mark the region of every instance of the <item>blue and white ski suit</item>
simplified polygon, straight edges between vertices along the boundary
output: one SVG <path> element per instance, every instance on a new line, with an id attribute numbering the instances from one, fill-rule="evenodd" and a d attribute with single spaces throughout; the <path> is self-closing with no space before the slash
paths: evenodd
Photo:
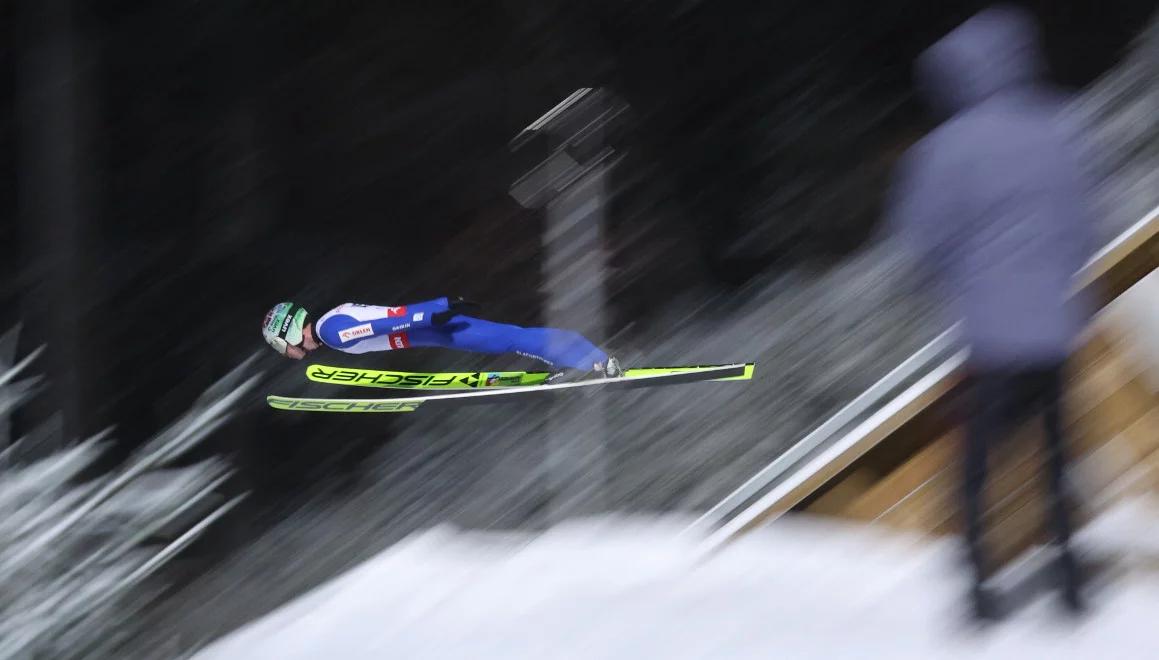
<path id="1" fill-rule="evenodd" d="M 529 328 L 493 322 L 458 314 L 438 326 L 431 322 L 433 315 L 450 310 L 448 298 L 443 298 L 400 306 L 381 306 L 345 303 L 325 313 L 315 322 L 315 334 L 322 343 L 336 350 L 356 354 L 377 351 L 400 350 L 415 347 L 440 347 L 487 354 L 514 353 L 542 361 L 554 368 L 592 369 L 596 363 L 605 364 L 608 356 L 577 332 L 551 328 Z"/>

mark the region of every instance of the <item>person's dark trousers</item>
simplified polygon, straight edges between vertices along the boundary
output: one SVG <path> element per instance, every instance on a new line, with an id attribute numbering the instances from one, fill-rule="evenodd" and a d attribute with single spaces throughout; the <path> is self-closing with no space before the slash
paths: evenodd
<path id="1" fill-rule="evenodd" d="M 967 548 L 973 576 L 972 602 L 975 616 L 982 619 L 996 619 L 1001 615 L 994 595 L 982 586 L 990 568 L 983 540 L 984 487 L 987 475 L 987 459 L 990 448 L 1010 434 L 1017 424 L 1032 416 L 1042 414 L 1046 450 L 1045 475 L 1048 480 L 1048 513 L 1055 542 L 1059 551 L 1058 566 L 1064 604 L 1073 611 L 1081 610 L 1079 570 L 1070 544 L 1072 526 L 1070 516 L 1070 499 L 1064 476 L 1066 465 L 1066 450 L 1061 421 L 1061 403 L 1063 384 L 1063 364 L 1055 364 L 1035 368 L 1002 370 L 974 369 L 966 377 L 966 400 L 967 406 L 964 489 Z"/>

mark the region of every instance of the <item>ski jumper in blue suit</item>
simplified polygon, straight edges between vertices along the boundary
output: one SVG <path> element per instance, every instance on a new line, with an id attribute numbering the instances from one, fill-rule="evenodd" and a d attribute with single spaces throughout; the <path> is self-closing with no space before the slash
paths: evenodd
<path id="1" fill-rule="evenodd" d="M 381 306 L 346 303 L 335 308 L 318 318 L 315 324 L 315 335 L 324 344 L 334 349 L 348 353 L 363 353 L 375 351 L 400 350 L 415 347 L 439 347 L 486 354 L 514 353 L 539 360 L 554 368 L 589 370 L 606 363 L 607 355 L 580 334 L 572 331 L 552 328 L 529 328 L 493 322 L 451 312 L 450 300 L 445 297 L 429 301 L 399 306 Z"/>

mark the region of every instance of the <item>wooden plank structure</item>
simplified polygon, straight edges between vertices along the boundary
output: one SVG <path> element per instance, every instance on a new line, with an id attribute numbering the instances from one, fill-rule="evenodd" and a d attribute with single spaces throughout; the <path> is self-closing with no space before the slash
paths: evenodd
<path id="1" fill-rule="evenodd" d="M 717 524 L 715 543 L 723 541 L 792 511 L 848 518 L 936 535 L 960 532 L 961 359 L 959 353 L 888 405 L 869 423 L 828 442 L 828 448 L 757 498 L 751 494 L 744 510 Z M 1159 265 L 1159 208 L 1098 253 L 1076 277 L 1076 288 L 1092 296 L 1104 309 L 1090 329 L 1087 340 L 1070 364 L 1064 414 L 1069 437 L 1073 484 L 1083 506 L 1078 516 L 1083 520 L 1126 493 L 1159 492 L 1159 379 L 1146 374 L 1159 372 L 1159 351 L 1151 350 L 1151 365 L 1135 347 L 1140 341 L 1158 342 L 1114 309 L 1135 285 L 1159 289 L 1159 273 L 1147 278 Z M 1041 419 L 1031 419 L 992 450 L 986 496 L 987 541 L 999 562 L 1010 560 L 1045 538 L 1043 461 Z"/>

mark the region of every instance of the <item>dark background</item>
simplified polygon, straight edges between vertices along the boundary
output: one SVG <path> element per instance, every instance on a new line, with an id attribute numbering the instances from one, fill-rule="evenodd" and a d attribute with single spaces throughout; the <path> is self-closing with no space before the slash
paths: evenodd
<path id="1" fill-rule="evenodd" d="M 681 287 L 737 287 L 755 273 L 810 260 L 831 261 L 862 244 L 873 231 L 891 162 L 929 123 L 909 88 L 912 57 L 984 3 L 893 0 L 874 2 L 720 0 L 697 2 L 538 1 L 411 3 L 374 1 L 12 0 L 2 3 L 0 55 L 0 304 L 4 328 L 23 320 L 25 351 L 45 341 L 51 388 L 16 422 L 25 430 L 60 409 L 70 438 L 116 424 L 118 444 L 110 465 L 182 411 L 210 383 L 263 346 L 258 323 L 272 303 L 291 298 L 317 311 L 347 300 L 389 304 L 454 293 L 485 301 L 489 318 L 532 324 L 539 319 L 539 216 L 516 206 L 506 189 L 528 164 L 505 146 L 518 131 L 580 85 L 610 87 L 632 106 L 630 124 L 617 148 L 628 156 L 616 173 L 612 219 L 614 325 L 641 327 Z M 295 496 L 308 486 L 356 468 L 361 450 L 390 436 L 390 423 L 277 418 L 255 400 L 208 450 L 233 456 L 258 508 Z M 1155 6 L 1149 1 L 1030 2 L 1043 19 L 1053 76 L 1068 87 L 1087 84 L 1116 61 Z M 400 368 L 450 366 L 455 355 L 416 352 L 391 361 Z M 267 349 L 258 366 L 278 374 L 295 370 Z"/>

